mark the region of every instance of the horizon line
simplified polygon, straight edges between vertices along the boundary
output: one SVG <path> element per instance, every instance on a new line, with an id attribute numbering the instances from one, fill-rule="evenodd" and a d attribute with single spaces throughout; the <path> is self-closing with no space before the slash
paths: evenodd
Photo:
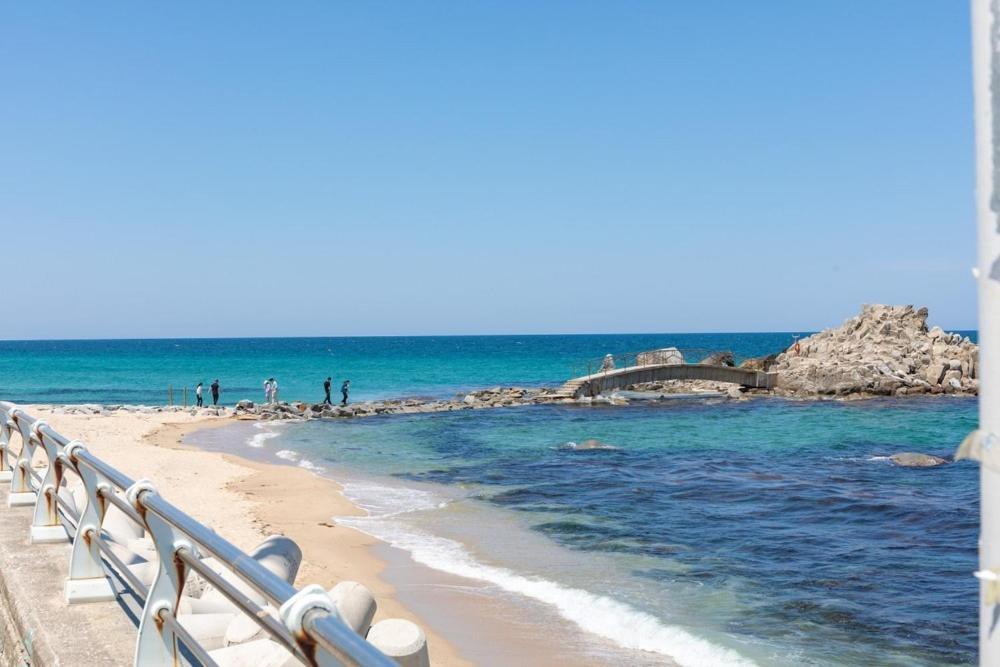
<path id="1" fill-rule="evenodd" d="M 0 338 L 0 343 L 65 342 L 157 341 L 199 341 L 222 340 L 266 340 L 289 339 L 308 340 L 370 338 L 465 338 L 510 337 L 604 336 L 691 335 L 781 334 L 804 334 L 811 335 L 827 329 L 801 329 L 799 330 L 746 330 L 701 331 L 611 332 L 543 333 L 508 333 L 492 334 L 488 333 L 468 334 L 378 334 L 348 335 L 276 335 L 254 336 L 212 336 L 190 337 L 183 336 L 133 337 L 89 337 L 67 338 Z M 978 333 L 978 328 L 956 328 L 940 327 L 945 331 L 959 333 L 974 332 Z"/>

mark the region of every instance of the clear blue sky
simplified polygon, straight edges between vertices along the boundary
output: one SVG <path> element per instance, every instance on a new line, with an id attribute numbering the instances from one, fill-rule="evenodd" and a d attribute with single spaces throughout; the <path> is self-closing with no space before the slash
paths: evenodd
<path id="1" fill-rule="evenodd" d="M 5 307 L 0 338 L 802 330 L 839 323 L 868 301 L 929 305 L 933 322 L 952 328 L 975 327 L 973 157 L 968 3 L 957 1 L 852 0 L 747 2 L 704 0 L 696 2 L 587 2 L 5 3 L 0 11 L 0 233 Z"/>

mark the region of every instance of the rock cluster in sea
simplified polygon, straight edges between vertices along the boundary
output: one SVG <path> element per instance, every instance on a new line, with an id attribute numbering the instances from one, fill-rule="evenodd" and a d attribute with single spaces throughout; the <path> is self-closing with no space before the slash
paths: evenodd
<path id="1" fill-rule="evenodd" d="M 248 400 L 238 402 L 235 409 L 235 415 L 242 418 L 268 420 L 337 418 L 360 417 L 387 414 L 410 414 L 516 406 L 535 402 L 542 394 L 542 390 L 516 387 L 494 387 L 469 393 L 463 396 L 445 400 L 399 399 L 353 403 L 346 406 L 323 404 L 311 404 L 299 402 L 287 403 L 266 403 L 258 404 Z"/>
<path id="2" fill-rule="evenodd" d="M 766 370 L 778 373 L 775 393 L 798 396 L 827 395 L 847 397 L 855 396 L 941 394 L 977 394 L 978 347 L 966 337 L 927 326 L 928 309 L 910 306 L 864 305 L 859 315 L 849 319 L 840 327 L 828 329 L 799 341 L 798 352 L 792 347 L 778 355 Z"/>

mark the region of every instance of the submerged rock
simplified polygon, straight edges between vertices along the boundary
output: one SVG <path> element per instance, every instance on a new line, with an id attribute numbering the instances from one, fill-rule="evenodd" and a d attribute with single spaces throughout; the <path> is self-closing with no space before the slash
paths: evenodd
<path id="1" fill-rule="evenodd" d="M 946 464 L 950 461 L 941 457 L 921 453 L 909 452 L 901 452 L 890 456 L 891 463 L 901 467 L 933 467 Z"/>
<path id="2" fill-rule="evenodd" d="M 615 450 L 620 449 L 613 445 L 594 439 L 587 439 L 580 443 L 570 442 L 565 443 L 561 448 L 576 451 L 599 450 Z"/>

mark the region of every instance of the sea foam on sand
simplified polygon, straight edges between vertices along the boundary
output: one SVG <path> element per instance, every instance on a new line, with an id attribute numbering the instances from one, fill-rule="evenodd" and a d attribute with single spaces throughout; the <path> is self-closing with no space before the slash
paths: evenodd
<path id="1" fill-rule="evenodd" d="M 418 563 L 446 573 L 490 583 L 506 591 L 523 595 L 554 607 L 560 615 L 586 631 L 609 640 L 625 648 L 652 652 L 667 656 L 683 667 L 749 667 L 756 664 L 732 650 L 695 636 L 680 628 L 664 624 L 655 617 L 614 599 L 557 583 L 543 578 L 526 576 L 509 569 L 480 562 L 460 543 L 407 525 L 397 518 L 408 513 L 439 508 L 448 503 L 443 498 L 425 490 L 377 484 L 369 481 L 346 481 L 342 491 L 353 503 L 370 514 L 363 517 L 337 517 L 338 523 L 353 527 L 407 552 Z"/>

